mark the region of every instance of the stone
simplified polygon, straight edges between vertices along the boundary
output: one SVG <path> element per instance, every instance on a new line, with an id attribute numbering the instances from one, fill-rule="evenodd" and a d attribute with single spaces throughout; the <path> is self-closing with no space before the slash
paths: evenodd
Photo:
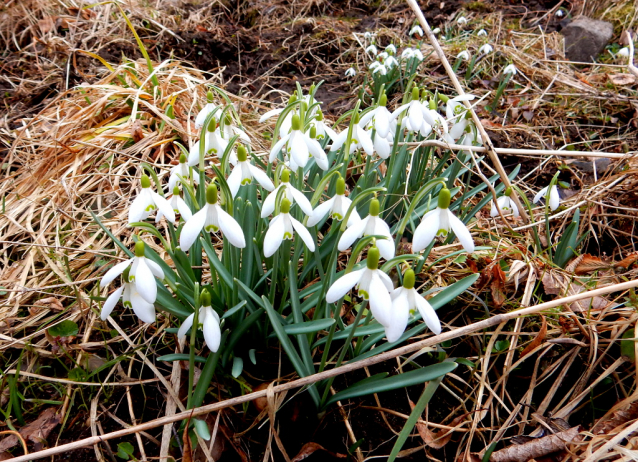
<path id="1" fill-rule="evenodd" d="M 604 49 L 613 36 L 613 25 L 606 21 L 596 20 L 583 16 L 578 16 L 560 31 L 565 36 L 565 53 L 567 58 L 572 61 L 581 62 L 594 62 L 596 58 Z"/>

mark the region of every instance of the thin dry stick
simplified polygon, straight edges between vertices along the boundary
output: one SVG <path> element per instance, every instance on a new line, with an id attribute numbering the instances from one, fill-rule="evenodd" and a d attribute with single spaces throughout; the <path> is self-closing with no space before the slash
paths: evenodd
<path id="1" fill-rule="evenodd" d="M 348 363 L 342 366 L 293 381 L 274 387 L 272 391 L 276 393 L 307 386 L 320 381 L 392 359 L 428 347 L 491 327 L 520 317 L 538 313 L 544 310 L 572 303 L 580 300 L 626 290 L 638 286 L 637 279 L 557 299 L 552 301 L 502 314 L 438 335 L 359 361 Z M 98 442 L 117 438 L 176 422 L 247 402 L 266 396 L 267 390 L 261 390 L 249 394 L 185 411 L 174 415 L 160 418 L 129 428 L 120 430 L 98 437 L 91 437 L 71 443 L 12 459 L 15 462 L 25 462 L 51 456 L 79 448 L 92 445 Z"/>
<path id="2" fill-rule="evenodd" d="M 407 0 L 407 2 L 414 12 L 430 42 L 438 55 L 459 96 L 465 93 L 457 77 L 438 42 L 420 8 L 415 0 Z M 480 134 L 483 141 L 487 148 L 487 152 L 506 189 L 512 186 L 492 143 L 488 135 L 479 118 L 468 101 L 464 101 L 463 103 L 471 115 L 474 123 Z M 516 191 L 511 196 L 515 203 L 519 211 L 521 216 L 526 223 L 531 222 L 526 211 L 519 200 Z M 494 203 L 498 197 L 494 195 Z"/>
<path id="3" fill-rule="evenodd" d="M 638 430 L 638 420 L 621 432 L 616 435 L 600 448 L 586 459 L 585 458 L 584 462 L 593 462 L 597 461 L 602 460 L 608 451 L 612 449 L 631 434 Z"/>

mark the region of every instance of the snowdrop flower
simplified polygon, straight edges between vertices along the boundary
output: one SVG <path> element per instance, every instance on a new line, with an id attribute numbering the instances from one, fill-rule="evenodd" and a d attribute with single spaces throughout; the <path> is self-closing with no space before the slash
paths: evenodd
<path id="1" fill-rule="evenodd" d="M 231 173 L 227 179 L 227 183 L 233 197 L 234 198 L 242 185 L 248 185 L 252 183 L 254 178 L 264 189 L 270 191 L 274 190 L 275 186 L 266 173 L 259 168 L 253 165 L 248 161 L 246 149 L 243 145 L 239 145 L 237 149 L 237 162 Z"/>
<path id="2" fill-rule="evenodd" d="M 100 315 L 101 320 L 105 321 L 112 312 L 121 297 L 124 308 L 130 308 L 140 320 L 146 323 L 151 323 L 155 321 L 156 317 L 155 308 L 153 303 L 149 303 L 141 297 L 134 283 L 123 282 L 123 284 L 110 295 L 106 300 L 103 305 Z M 127 282 L 129 274 L 128 267 L 123 273 L 123 280 Z"/>
<path id="3" fill-rule="evenodd" d="M 218 191 L 216 185 L 210 183 L 206 190 L 206 204 L 186 222 L 181 232 L 180 239 L 180 246 L 183 251 L 188 251 L 198 237 L 203 228 L 204 232 L 215 233 L 221 229 L 224 235 L 232 245 L 238 248 L 245 248 L 245 238 L 241 227 L 234 218 L 225 211 L 218 204 Z"/>
<path id="4" fill-rule="evenodd" d="M 319 141 L 323 140 L 327 135 L 330 139 L 334 141 L 337 137 L 336 132 L 330 127 L 325 122 L 323 114 L 321 110 L 319 110 L 313 121 L 311 123 L 311 127 L 315 127 L 316 131 L 316 139 Z"/>
<path id="5" fill-rule="evenodd" d="M 410 59 L 414 57 L 414 49 L 410 48 L 405 48 L 407 49 L 404 49 L 401 55 L 401 58 L 405 60 L 406 60 Z"/>
<path id="6" fill-rule="evenodd" d="M 390 54 L 396 54 L 397 51 L 395 45 L 391 44 L 385 48 L 385 51 Z"/>
<path id="7" fill-rule="evenodd" d="M 352 203 L 352 202 L 349 198 L 345 196 L 345 181 L 340 175 L 336 184 L 336 192 L 335 196 L 319 205 L 309 216 L 307 223 L 307 226 L 311 227 L 317 225 L 328 213 L 335 220 L 339 220 L 340 221 L 344 219 Z M 355 208 L 353 210 L 348 220 L 347 225 L 350 226 L 361 219 Z"/>
<path id="8" fill-rule="evenodd" d="M 215 118 L 210 121 L 205 137 L 204 135 L 205 155 L 207 155 L 212 152 L 214 154 L 221 160 L 229 142 L 223 135 L 220 126 Z M 200 147 L 201 139 L 195 143 L 189 152 L 188 166 L 193 167 L 199 165 Z M 234 156 L 231 155 L 231 164 L 235 161 Z"/>
<path id="9" fill-rule="evenodd" d="M 538 203 L 542 199 L 546 199 L 548 195 L 548 188 L 549 190 L 549 206 L 552 211 L 556 210 L 560 204 L 560 197 L 557 186 L 553 185 L 550 190 L 549 186 L 545 187 L 538 192 L 533 199 L 533 203 Z"/>
<path id="10" fill-rule="evenodd" d="M 469 51 L 465 50 L 461 52 L 456 56 L 456 59 L 467 61 L 471 60 L 470 59 L 470 55 Z"/>
<path id="11" fill-rule="evenodd" d="M 426 299 L 419 294 L 415 288 L 415 275 L 413 269 L 408 269 L 403 276 L 403 286 L 396 289 L 391 293 L 392 303 L 390 322 L 385 329 L 387 339 L 390 343 L 398 340 L 404 332 L 406 328 L 411 314 L 418 310 L 429 329 L 434 333 L 438 335 L 441 331 L 441 325 L 438 316 L 433 308 Z"/>
<path id="12" fill-rule="evenodd" d="M 348 69 L 347 69 L 345 73 L 345 76 L 348 77 L 354 77 L 356 74 L 356 70 L 352 67 Z"/>
<path id="13" fill-rule="evenodd" d="M 513 64 L 511 64 L 507 66 L 502 71 L 504 75 L 511 74 L 512 76 L 517 74 L 517 69 L 515 65 Z"/>
<path id="14" fill-rule="evenodd" d="M 493 47 L 489 44 L 485 44 L 479 48 L 479 53 L 482 54 L 488 54 L 492 52 L 493 51 Z"/>
<path id="15" fill-rule="evenodd" d="M 564 13 L 562 9 L 558 9 L 555 14 L 557 18 L 558 17 L 563 17 Z"/>
<path id="16" fill-rule="evenodd" d="M 512 192 L 510 187 L 505 192 L 505 194 L 497 199 L 498 206 L 504 214 L 511 211 L 514 217 L 519 217 L 519 212 L 517 207 L 514 201 L 510 197 Z M 499 216 L 499 213 L 497 207 L 492 200 L 490 215 L 492 218 Z"/>
<path id="17" fill-rule="evenodd" d="M 119 263 L 109 270 L 103 277 L 100 283 L 101 288 L 105 287 L 113 281 L 118 276 L 128 269 L 128 275 L 124 281 L 130 283 L 134 286 L 129 288 L 130 301 L 137 297 L 137 293 L 147 304 L 153 304 L 157 296 L 157 287 L 155 278 L 164 279 L 164 274 L 160 266 L 156 263 L 144 256 L 144 241 L 138 240 L 135 244 L 134 253 L 134 257 L 124 262 Z M 113 309 L 109 304 L 111 311 Z"/>
<path id="18" fill-rule="evenodd" d="M 414 58 L 416 58 L 419 62 L 422 61 L 423 61 L 424 57 L 422 53 L 419 49 L 414 49 Z"/>
<path id="19" fill-rule="evenodd" d="M 168 200 L 175 214 L 180 214 L 182 218 L 186 221 L 192 217 L 192 213 L 189 207 L 181 197 L 179 188 L 176 186 L 174 186 L 172 194 Z M 160 221 L 163 214 L 161 210 L 158 210 L 156 218 L 156 224 Z"/>
<path id="20" fill-rule="evenodd" d="M 304 225 L 290 215 L 290 209 L 291 203 L 288 199 L 284 197 L 281 204 L 280 212 L 269 224 L 269 228 L 264 238 L 264 256 L 267 258 L 272 256 L 282 244 L 283 240 L 292 240 L 294 235 L 294 231 L 296 231 L 309 250 L 314 252 L 315 246 L 312 237 Z"/>
<path id="21" fill-rule="evenodd" d="M 329 303 L 334 303 L 343 297 L 356 285 L 358 296 L 369 301 L 371 312 L 380 324 L 384 326 L 390 326 L 392 319 L 391 307 L 392 303 L 390 293 L 393 289 L 393 285 L 389 276 L 378 269 L 378 265 L 380 253 L 379 249 L 375 245 L 368 250 L 367 259 L 367 267 L 344 275 L 333 283 L 326 294 L 326 301 Z"/>
<path id="22" fill-rule="evenodd" d="M 366 40 L 370 40 L 372 39 L 374 35 L 371 32 L 367 31 L 364 34 L 364 39 Z"/>
<path id="23" fill-rule="evenodd" d="M 369 133 L 364 129 L 360 123 L 359 115 L 357 114 L 353 117 L 355 117 L 352 133 L 350 149 L 350 153 L 354 152 L 357 149 L 361 148 L 369 155 L 373 155 L 374 151 L 373 143 Z M 332 145 L 330 150 L 335 151 L 339 150 L 347 140 L 348 129 L 345 129 L 337 136 Z"/>
<path id="24" fill-rule="evenodd" d="M 467 24 L 468 21 L 466 17 L 462 16 L 457 19 L 457 24 L 459 25 L 463 25 Z"/>
<path id="25" fill-rule="evenodd" d="M 269 161 L 272 162 L 276 159 L 278 154 L 286 144 L 288 146 L 286 151 L 290 154 L 291 166 L 295 171 L 297 167 L 305 167 L 309 159 L 310 154 L 314 157 L 317 164 L 322 170 L 327 170 L 329 166 L 327 157 L 317 140 L 302 131 L 302 125 L 299 116 L 295 114 L 292 118 L 291 132 L 280 139 L 274 146 L 270 154 Z M 312 127 L 310 131 L 312 136 L 313 131 Z"/>
<path id="26" fill-rule="evenodd" d="M 171 170 L 168 183 L 168 191 L 172 191 L 177 184 L 182 182 L 182 180 L 190 180 L 190 169 L 187 163 L 187 159 L 186 155 L 182 153 L 179 159 L 179 164 L 173 167 Z M 195 175 L 193 179 L 196 184 L 199 179 Z"/>
<path id="27" fill-rule="evenodd" d="M 367 47 L 365 51 L 370 54 L 375 55 L 379 52 L 378 51 L 375 45 L 372 44 Z"/>
<path id="28" fill-rule="evenodd" d="M 424 33 L 421 27 L 417 24 L 412 27 L 409 32 L 409 35 L 412 36 L 415 34 L 416 34 L 423 37 Z"/>
<path id="29" fill-rule="evenodd" d="M 381 64 L 380 65 L 374 68 L 373 70 L 373 74 L 374 74 L 378 73 L 382 75 L 386 75 L 387 74 L 387 70 L 385 66 Z"/>
<path id="30" fill-rule="evenodd" d="M 433 34 L 436 35 L 440 33 L 441 32 L 440 28 L 436 27 L 438 28 L 436 28 L 433 30 L 432 31 Z"/>
<path id="31" fill-rule="evenodd" d="M 481 37 L 482 36 L 486 36 L 488 35 L 486 31 L 483 29 L 482 29 L 478 31 L 477 36 Z"/>
<path id="32" fill-rule="evenodd" d="M 386 51 L 379 53 L 379 55 L 377 57 L 380 61 L 385 60 L 389 55 Z"/>
<path id="33" fill-rule="evenodd" d="M 375 198 L 370 202 L 369 215 L 363 219 L 355 222 L 343 233 L 338 243 L 338 251 L 344 251 L 351 247 L 354 242 L 363 236 L 376 235 L 386 236 L 386 238 L 377 240 L 376 244 L 384 259 L 389 260 L 395 256 L 395 251 L 394 240 L 390 231 L 389 227 L 385 221 L 379 217 L 380 207 L 379 201 Z"/>
<path id="34" fill-rule="evenodd" d="M 389 69 L 395 66 L 398 66 L 398 62 L 394 56 L 389 56 L 384 59 L 384 66 L 388 69 Z"/>
<path id="35" fill-rule="evenodd" d="M 221 340 L 221 336 L 220 319 L 218 315 L 211 305 L 211 297 L 208 291 L 203 289 L 200 299 L 200 306 L 198 314 L 198 329 L 202 330 L 206 344 L 211 352 L 215 353 L 219 348 Z M 179 339 L 183 339 L 191 328 L 193 324 L 195 313 L 191 313 L 184 321 L 180 327 L 177 334 Z"/>
<path id="36" fill-rule="evenodd" d="M 628 47 L 623 47 L 617 52 L 616 56 L 619 57 L 628 58 L 630 53 L 630 51 Z"/>
<path id="37" fill-rule="evenodd" d="M 277 136 L 281 136 L 289 133 L 292 127 L 292 119 L 294 115 L 298 115 L 299 113 L 297 108 L 295 108 L 287 113 L 287 114 L 280 126 L 279 132 L 274 135 Z M 280 108 L 278 109 L 274 109 L 264 114 L 258 121 L 262 123 L 270 118 L 283 112 L 285 108 Z M 312 97 L 309 95 L 303 96 L 302 94 L 301 100 L 306 103 L 307 107 L 311 106 Z M 299 98 L 295 91 L 289 99 L 288 105 L 292 104 Z M 311 117 L 315 116 L 317 112 L 319 112 L 318 106 L 315 106 L 309 115 Z"/>
<path id="38" fill-rule="evenodd" d="M 195 129 L 201 129 L 205 121 L 209 114 L 216 112 L 221 109 L 213 103 L 213 94 L 210 90 L 207 94 L 207 103 L 201 111 L 197 115 L 195 121 Z"/>
<path id="39" fill-rule="evenodd" d="M 379 104 L 377 107 L 370 111 L 360 118 L 359 124 L 364 127 L 369 124 L 375 129 L 375 131 L 383 137 L 387 137 L 391 129 L 396 127 L 396 123 L 392 127 L 391 119 L 392 115 L 386 107 L 387 101 L 387 95 L 384 93 L 379 100 Z"/>
<path id="40" fill-rule="evenodd" d="M 142 191 L 138 195 L 131 205 L 129 212 L 129 224 L 142 221 L 149 217 L 150 213 L 156 210 L 161 210 L 164 215 L 171 223 L 175 223 L 175 215 L 172 208 L 166 199 L 161 196 L 157 193 L 151 190 L 150 178 L 146 175 L 142 175 L 141 180 Z"/>
<path id="41" fill-rule="evenodd" d="M 394 111 L 391 115 L 390 120 L 395 120 L 399 115 L 405 111 L 407 111 L 407 120 L 404 119 L 405 126 L 412 131 L 417 131 L 421 129 L 424 121 L 424 115 L 429 123 L 431 118 L 429 114 L 425 114 L 423 106 L 419 98 L 419 89 L 415 86 L 412 90 L 412 100 L 408 103 L 401 106 Z"/>
<path id="42" fill-rule="evenodd" d="M 474 100 L 475 96 L 470 94 L 463 94 L 447 100 L 446 108 L 446 118 L 448 124 L 453 124 L 449 131 L 449 135 L 453 141 L 458 140 L 465 132 L 469 124 L 469 121 L 466 116 L 468 114 L 467 109 L 463 103 L 461 102 Z"/>
<path id="43" fill-rule="evenodd" d="M 425 214 L 421 222 L 414 233 L 412 246 L 413 252 L 418 253 L 427 247 L 433 240 L 438 235 L 446 236 L 451 229 L 455 233 L 457 238 L 468 253 L 474 252 L 474 243 L 470 233 L 466 227 L 449 209 L 451 195 L 449 189 L 443 188 L 439 195 L 437 208 Z"/>
<path id="44" fill-rule="evenodd" d="M 313 215 L 313 210 L 310 202 L 303 193 L 290 184 L 290 171 L 285 168 L 281 174 L 281 182 L 265 199 L 262 206 L 261 217 L 266 218 L 274 212 L 276 204 L 276 199 L 279 189 L 283 188 L 285 190 L 283 197 L 287 198 L 292 204 L 296 202 L 304 213 L 309 216 Z"/>

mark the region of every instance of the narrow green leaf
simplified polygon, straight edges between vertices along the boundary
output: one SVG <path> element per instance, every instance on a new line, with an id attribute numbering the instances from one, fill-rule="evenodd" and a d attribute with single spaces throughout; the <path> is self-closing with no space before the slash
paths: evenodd
<path id="1" fill-rule="evenodd" d="M 307 334 L 314 333 L 319 331 L 324 330 L 330 327 L 336 322 L 332 317 L 331 319 L 322 319 L 314 321 L 306 321 L 298 324 L 286 325 L 283 328 L 286 333 L 290 335 Z"/>
<path id="2" fill-rule="evenodd" d="M 169 354 L 161 356 L 156 359 L 159 361 L 171 362 L 178 361 L 189 361 L 190 355 L 188 354 L 181 354 L 175 353 L 173 354 Z M 206 363 L 206 358 L 199 356 L 195 356 L 195 362 L 202 363 Z"/>

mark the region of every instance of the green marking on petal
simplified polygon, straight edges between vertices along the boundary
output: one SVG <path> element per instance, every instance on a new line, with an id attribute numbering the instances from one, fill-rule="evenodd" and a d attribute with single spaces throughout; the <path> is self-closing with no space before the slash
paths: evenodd
<path id="1" fill-rule="evenodd" d="M 369 299 L 369 295 L 365 290 L 359 289 L 358 292 L 358 296 L 364 299 L 364 300 L 368 300 Z"/>
<path id="2" fill-rule="evenodd" d="M 292 233 L 286 231 L 285 233 L 284 231 L 284 239 L 287 240 L 292 240 L 293 236 Z"/>
<path id="3" fill-rule="evenodd" d="M 156 209 L 155 205 L 151 204 L 145 208 L 146 213 L 147 212 L 150 212 L 156 210 Z"/>
<path id="4" fill-rule="evenodd" d="M 332 218 L 340 221 L 343 220 L 344 217 L 340 214 L 335 212 L 336 213 L 332 213 L 331 216 Z"/>
<path id="5" fill-rule="evenodd" d="M 127 308 L 132 309 L 132 305 L 130 301 L 124 301 L 123 304 L 124 307 Z"/>
<path id="6" fill-rule="evenodd" d="M 448 232 L 447 230 L 443 229 L 439 229 L 437 232 L 437 236 L 443 236 L 443 237 L 447 236 Z"/>
<path id="7" fill-rule="evenodd" d="M 205 231 L 211 233 L 215 233 L 219 231 L 219 228 L 216 226 L 211 224 L 205 227 Z"/>
<path id="8" fill-rule="evenodd" d="M 246 185 L 251 184 L 252 180 L 251 178 L 246 178 L 241 181 L 241 185 Z"/>

